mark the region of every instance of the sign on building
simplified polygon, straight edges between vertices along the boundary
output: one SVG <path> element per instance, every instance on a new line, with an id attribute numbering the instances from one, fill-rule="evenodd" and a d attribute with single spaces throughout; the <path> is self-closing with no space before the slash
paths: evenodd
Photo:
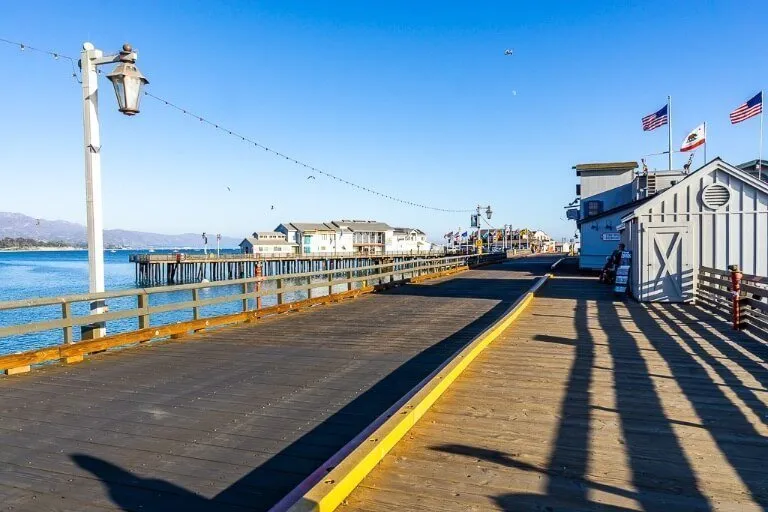
<path id="1" fill-rule="evenodd" d="M 602 233 L 601 237 L 603 241 L 620 241 L 621 237 L 620 233 Z"/>

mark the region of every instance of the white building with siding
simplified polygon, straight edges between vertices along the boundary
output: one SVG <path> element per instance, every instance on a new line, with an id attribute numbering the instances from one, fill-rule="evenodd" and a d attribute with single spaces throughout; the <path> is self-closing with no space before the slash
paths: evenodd
<path id="1" fill-rule="evenodd" d="M 296 254 L 298 245 L 288 240 L 284 234 L 279 232 L 254 232 L 251 237 L 246 237 L 240 244 L 241 251 L 246 254 L 255 254 L 267 256 L 283 256 Z"/>
<path id="2" fill-rule="evenodd" d="M 392 229 L 392 235 L 386 240 L 385 247 L 386 252 L 393 253 L 408 253 L 417 254 L 430 252 L 432 248 L 432 244 L 428 242 L 426 233 L 418 229 L 412 228 L 400 228 L 396 227 Z"/>
<path id="3" fill-rule="evenodd" d="M 426 233 L 416 228 L 394 228 L 385 223 L 371 220 L 336 220 L 324 223 L 286 222 L 276 227 L 274 231 L 289 243 L 294 244 L 298 254 L 335 254 L 340 255 L 402 253 L 428 253 L 432 248 L 432 244 L 428 242 Z"/>
<path id="4" fill-rule="evenodd" d="M 724 270 L 730 265 L 737 264 L 747 274 L 768 276 L 768 184 L 719 159 L 715 159 L 697 170 L 687 175 L 665 190 L 634 206 L 622 216 L 618 229 L 621 239 L 632 252 L 631 292 L 638 300 L 678 302 L 692 299 L 699 266 L 704 266 Z"/>
<path id="5" fill-rule="evenodd" d="M 292 222 L 280 224 L 274 231 L 283 233 L 289 241 L 297 244 L 299 254 L 318 254 L 323 253 L 344 255 L 353 253 L 352 235 L 351 231 L 335 226 L 330 223 L 315 223 Z"/>

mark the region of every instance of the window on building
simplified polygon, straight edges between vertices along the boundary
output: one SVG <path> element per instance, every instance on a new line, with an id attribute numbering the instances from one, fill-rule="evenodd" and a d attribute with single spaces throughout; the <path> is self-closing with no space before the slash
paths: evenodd
<path id="1" fill-rule="evenodd" d="M 603 209 L 603 201 L 592 200 L 594 201 L 587 201 L 586 207 L 587 211 L 586 212 L 587 216 L 593 216 L 602 213 Z"/>
<path id="2" fill-rule="evenodd" d="M 306 244 L 310 244 L 311 242 L 311 235 L 305 235 L 304 238 L 304 243 Z"/>
<path id="3" fill-rule="evenodd" d="M 581 184 L 576 184 L 576 194 L 577 196 L 581 196 Z"/>

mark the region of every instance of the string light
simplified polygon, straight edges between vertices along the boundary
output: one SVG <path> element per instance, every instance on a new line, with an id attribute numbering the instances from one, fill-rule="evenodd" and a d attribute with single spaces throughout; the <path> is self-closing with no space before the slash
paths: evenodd
<path id="1" fill-rule="evenodd" d="M 72 67 L 72 77 L 79 83 L 81 83 L 78 76 L 76 65 L 77 60 L 72 57 L 56 52 L 37 48 L 23 43 L 0 38 L 0 42 L 17 47 L 22 51 L 28 50 L 53 57 L 56 60 L 63 59 L 69 61 Z"/>
<path id="2" fill-rule="evenodd" d="M 228 135 L 237 138 L 241 141 L 298 165 L 310 170 L 327 178 L 368 193 L 394 201 L 408 206 L 447 213 L 472 213 L 473 209 L 462 209 L 440 208 L 407 200 L 383 193 L 347 180 L 309 164 L 282 153 L 235 131 L 213 122 L 202 116 L 191 112 L 187 109 L 177 105 L 170 101 L 144 90 L 145 95 L 179 112 Z M 73 65 L 73 77 L 77 80 L 78 76 L 75 67 L 76 59 L 58 52 L 50 51 L 32 47 L 27 44 L 0 38 L 0 42 L 19 47 L 21 51 L 28 50 L 51 56 L 56 60 L 63 59 L 67 60 Z"/>

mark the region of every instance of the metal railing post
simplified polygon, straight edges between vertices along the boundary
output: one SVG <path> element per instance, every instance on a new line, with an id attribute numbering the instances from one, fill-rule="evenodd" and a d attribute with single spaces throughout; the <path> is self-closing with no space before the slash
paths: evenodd
<path id="1" fill-rule="evenodd" d="M 258 262 L 256 266 L 255 272 L 257 280 L 254 286 L 255 290 L 257 294 L 261 291 L 261 283 L 263 272 L 263 267 L 262 262 Z M 260 310 L 262 306 L 262 299 L 260 295 L 257 295 L 256 300 L 256 309 Z M 247 299 L 246 302 L 244 311 L 247 311 Z"/>
<path id="2" fill-rule="evenodd" d="M 200 319 L 200 315 L 199 306 L 195 305 L 194 305 L 192 309 L 193 309 L 193 320 L 198 320 Z M 199 301 L 199 289 L 195 287 L 192 291 L 192 299 L 195 304 Z"/>
<path id="3" fill-rule="evenodd" d="M 63 340 L 64 344 L 69 344 L 73 343 L 73 329 L 71 325 L 63 327 Z M 62 317 L 63 320 L 67 320 L 71 318 L 71 304 L 68 302 L 61 303 Z"/>
<path id="4" fill-rule="evenodd" d="M 280 278 L 276 280 L 276 287 L 277 291 L 276 295 L 277 299 L 277 304 L 282 306 L 283 302 L 283 294 L 281 290 L 282 290 L 283 286 L 283 280 L 284 279 Z"/>
<path id="5" fill-rule="evenodd" d="M 142 293 L 137 296 L 137 307 L 142 310 L 146 310 L 149 306 L 149 295 L 145 293 Z M 145 314 L 140 313 L 138 317 L 138 329 L 145 329 L 150 327 L 150 319 L 149 314 Z"/>
<path id="6" fill-rule="evenodd" d="M 731 273 L 732 305 L 732 315 L 733 329 L 737 330 L 741 329 L 741 324 L 740 297 L 742 273 L 739 269 L 738 265 L 730 265 L 729 269 Z"/>
<path id="7" fill-rule="evenodd" d="M 353 289 L 353 281 L 352 283 L 353 275 L 353 270 L 352 272 L 351 270 L 347 272 L 347 277 L 348 281 L 347 286 L 347 291 L 352 291 Z"/>
<path id="8" fill-rule="evenodd" d="M 328 275 L 328 280 L 329 284 L 328 289 L 328 294 L 330 297 L 333 293 L 333 286 L 332 284 L 334 275 L 331 271 Z"/>
<path id="9" fill-rule="evenodd" d="M 246 282 L 247 283 L 242 283 L 241 289 L 242 295 L 246 295 L 242 300 L 242 311 L 247 313 L 248 309 L 248 300 L 247 296 L 248 292 L 248 283 Z M 253 290 L 257 291 L 258 289 L 258 283 L 256 283 Z M 258 297 L 257 300 L 258 302 Z M 258 310 L 258 305 L 257 308 Z"/>

